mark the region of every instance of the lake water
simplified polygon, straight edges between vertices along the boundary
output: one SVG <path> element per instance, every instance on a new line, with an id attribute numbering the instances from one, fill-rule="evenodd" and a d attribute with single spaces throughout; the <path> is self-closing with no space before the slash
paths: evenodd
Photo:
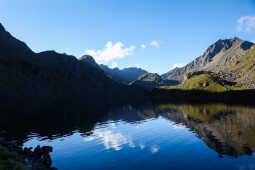
<path id="1" fill-rule="evenodd" d="M 109 110 L 99 116 L 93 116 L 88 118 L 81 113 L 77 114 L 73 113 L 63 114 L 54 122 L 50 120 L 40 124 L 41 121 L 36 121 L 32 124 L 22 124 L 23 129 L 18 132 L 12 129 L 16 133 L 22 133 L 22 137 L 24 142 L 23 147 L 34 147 L 38 145 L 44 146 L 45 145 L 52 146 L 54 151 L 51 154 L 53 165 L 61 170 L 100 169 L 160 169 L 195 170 L 199 169 L 208 170 L 222 169 L 237 170 L 255 170 L 255 157 L 253 153 L 255 150 L 255 108 L 240 106 L 229 106 L 221 104 L 197 105 L 178 105 L 166 104 L 158 105 L 147 104 L 140 106 L 133 106 L 129 105 Z"/>

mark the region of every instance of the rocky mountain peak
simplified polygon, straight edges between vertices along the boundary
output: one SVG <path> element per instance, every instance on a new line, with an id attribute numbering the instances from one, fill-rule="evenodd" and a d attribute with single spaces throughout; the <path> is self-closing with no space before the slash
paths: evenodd
<path id="1" fill-rule="evenodd" d="M 222 67 L 224 67 L 229 64 L 230 61 L 235 57 L 240 55 L 253 46 L 254 44 L 250 42 L 242 40 L 238 37 L 234 37 L 230 39 L 223 39 L 225 40 L 220 39 L 213 44 L 209 46 L 207 50 L 199 57 L 198 57 L 194 60 L 185 66 L 181 68 L 179 68 L 175 70 L 171 70 L 165 74 L 161 75 L 166 79 L 171 80 L 183 81 L 185 73 L 191 71 L 197 71 L 201 70 L 212 71 L 217 71 Z"/>
<path id="2" fill-rule="evenodd" d="M 236 37 L 235 37 L 231 39 L 227 39 L 221 40 L 221 39 L 217 41 L 209 47 L 206 51 L 203 56 L 206 57 L 213 57 L 219 53 L 219 52 L 228 50 L 229 49 L 234 46 L 238 46 L 239 45 L 244 41 Z"/>

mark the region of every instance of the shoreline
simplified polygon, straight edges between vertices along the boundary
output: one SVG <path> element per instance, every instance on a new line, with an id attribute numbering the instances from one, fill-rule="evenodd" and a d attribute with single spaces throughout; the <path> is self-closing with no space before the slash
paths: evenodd
<path id="1" fill-rule="evenodd" d="M 150 98 L 154 103 L 161 102 L 166 103 L 164 102 L 175 103 L 192 103 L 196 104 L 209 103 L 215 103 L 234 104 L 251 105 L 255 105 L 255 99 L 254 101 L 255 94 L 255 90 L 234 90 L 222 92 L 212 92 L 201 90 L 192 90 L 170 89 L 159 89 L 157 88 L 152 90 L 150 94 Z"/>
<path id="2" fill-rule="evenodd" d="M 6 136 L 7 132 L 3 131 L 0 131 L 0 169 L 11 169 L 32 170 L 57 170 L 57 168 L 51 166 L 52 162 L 51 160 L 50 153 L 51 152 L 53 151 L 52 147 L 48 146 L 42 146 L 42 147 L 38 145 L 36 148 L 22 148 L 22 143 L 16 140 L 9 140 Z"/>

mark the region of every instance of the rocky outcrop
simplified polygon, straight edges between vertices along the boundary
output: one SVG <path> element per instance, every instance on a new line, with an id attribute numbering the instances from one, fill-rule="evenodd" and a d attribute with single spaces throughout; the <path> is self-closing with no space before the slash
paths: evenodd
<path id="1" fill-rule="evenodd" d="M 6 137 L 7 132 L 3 131 L 0 131 L 0 169 L 17 169 L 38 170 L 57 170 L 57 168 L 52 167 L 52 162 L 51 158 L 50 153 L 53 152 L 53 148 L 49 146 L 41 146 L 43 147 L 38 146 L 34 148 L 35 149 L 25 147 L 23 150 L 22 145 L 22 143 L 16 140 L 11 140 Z"/>
<path id="2" fill-rule="evenodd" d="M 171 80 L 167 80 L 161 79 L 163 78 L 159 75 L 155 73 L 148 73 L 141 75 L 138 79 L 131 83 L 134 85 L 136 85 L 144 88 L 148 90 L 151 90 L 156 87 L 160 86 L 164 86 L 177 85 L 178 83 L 177 81 Z"/>

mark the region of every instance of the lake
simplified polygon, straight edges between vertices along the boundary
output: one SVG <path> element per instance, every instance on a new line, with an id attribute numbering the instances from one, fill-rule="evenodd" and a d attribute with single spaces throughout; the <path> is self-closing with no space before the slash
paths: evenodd
<path id="1" fill-rule="evenodd" d="M 255 169 L 255 158 L 254 154 L 255 148 L 255 108 L 246 106 L 232 106 L 221 104 L 191 105 L 184 104 L 180 105 L 168 104 L 161 104 L 153 105 L 147 102 L 147 104 L 135 106 L 129 105 L 113 108 L 100 113 L 87 112 L 71 112 L 59 114 L 55 117 L 48 118 L 39 114 L 18 117 L 16 123 L 20 128 L 16 129 L 4 120 L 0 122 L 8 131 L 22 141 L 23 147 L 49 146 L 53 146 L 53 151 L 51 154 L 53 165 L 61 170 L 100 169 L 160 169 L 195 170 L 199 169 L 208 170 L 222 169 L 241 170 L 251 170 Z"/>

